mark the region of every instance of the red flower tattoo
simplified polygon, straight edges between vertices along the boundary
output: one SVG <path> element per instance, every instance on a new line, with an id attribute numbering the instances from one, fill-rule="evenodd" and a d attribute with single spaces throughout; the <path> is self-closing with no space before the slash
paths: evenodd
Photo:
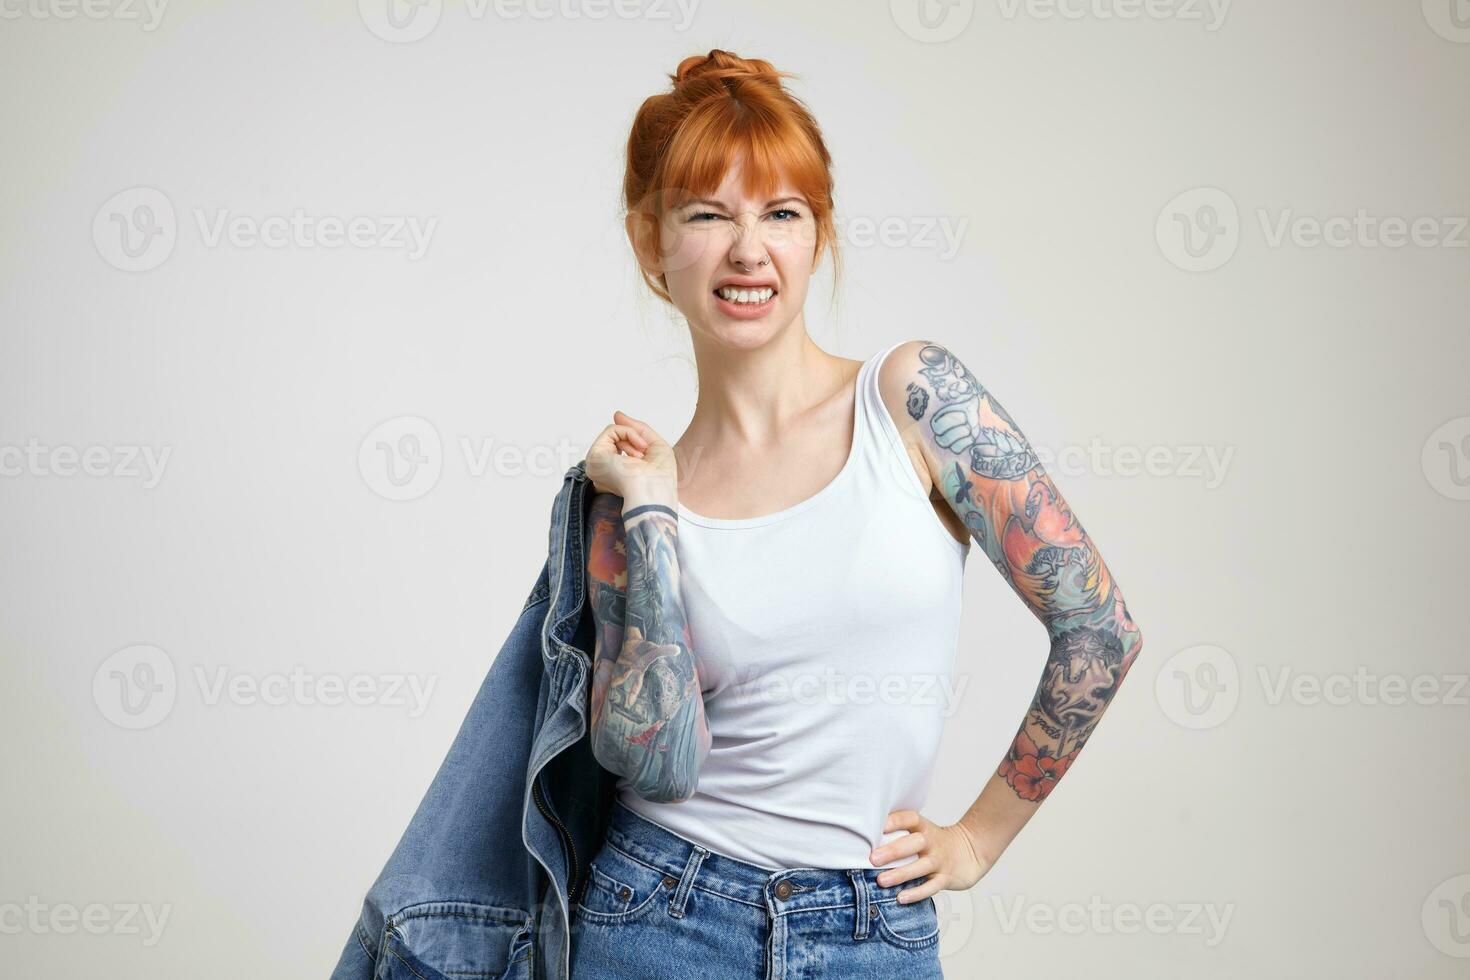
<path id="1" fill-rule="evenodd" d="M 1038 749 L 1033 740 L 1023 730 L 1017 736 L 1006 758 L 1001 765 L 998 772 L 1023 800 L 1039 802 L 1045 799 L 1077 756 L 1081 747 L 1062 757 L 1054 757 L 1047 748 Z"/>

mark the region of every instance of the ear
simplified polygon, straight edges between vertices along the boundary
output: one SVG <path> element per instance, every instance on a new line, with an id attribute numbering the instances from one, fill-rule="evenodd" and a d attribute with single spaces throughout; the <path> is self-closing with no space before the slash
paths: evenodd
<path id="1" fill-rule="evenodd" d="M 647 274 L 655 279 L 665 273 L 657 259 L 657 217 L 649 212 L 635 209 L 625 216 L 625 229 L 637 261 Z"/>

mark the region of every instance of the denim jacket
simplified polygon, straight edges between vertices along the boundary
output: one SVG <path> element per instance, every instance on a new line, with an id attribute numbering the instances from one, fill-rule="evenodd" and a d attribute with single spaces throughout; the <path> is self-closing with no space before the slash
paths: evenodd
<path id="1" fill-rule="evenodd" d="M 569 915 L 610 819 L 616 776 L 598 764 L 591 753 L 588 718 L 593 622 L 585 594 L 585 525 L 593 494 L 583 459 L 568 470 L 552 508 L 547 559 L 424 798 L 368 895 L 330 980 L 532 980 L 566 980 L 570 976 Z"/>

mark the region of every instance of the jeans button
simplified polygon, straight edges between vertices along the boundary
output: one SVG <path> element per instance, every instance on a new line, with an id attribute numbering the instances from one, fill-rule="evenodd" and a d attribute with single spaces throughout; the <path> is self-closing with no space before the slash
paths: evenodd
<path id="1" fill-rule="evenodd" d="M 787 880 L 783 880 L 776 885 L 775 894 L 778 899 L 784 900 L 790 897 L 792 889 L 791 883 Z"/>

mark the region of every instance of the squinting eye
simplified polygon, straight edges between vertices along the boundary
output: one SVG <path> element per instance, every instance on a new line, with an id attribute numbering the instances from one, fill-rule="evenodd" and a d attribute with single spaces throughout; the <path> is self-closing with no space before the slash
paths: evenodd
<path id="1" fill-rule="evenodd" d="M 785 219 L 788 220 L 798 220 L 802 217 L 800 213 L 792 209 L 779 209 L 772 214 L 788 214 L 792 216 L 791 219 Z"/>
<path id="2" fill-rule="evenodd" d="M 722 216 L 712 212 L 700 212 L 702 213 L 697 213 L 690 216 L 690 222 L 697 222 L 699 218 L 710 217 L 718 218 Z"/>

